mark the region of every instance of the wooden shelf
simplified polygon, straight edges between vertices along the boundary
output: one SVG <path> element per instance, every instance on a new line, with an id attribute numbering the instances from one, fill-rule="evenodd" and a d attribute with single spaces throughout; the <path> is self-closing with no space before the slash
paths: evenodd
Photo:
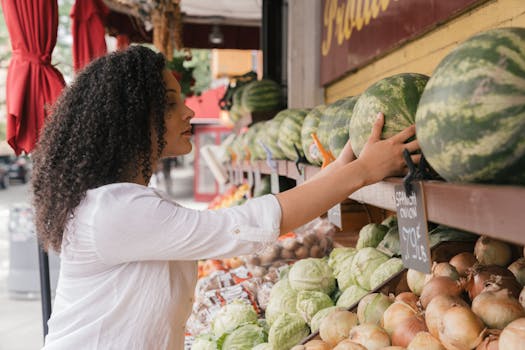
<path id="1" fill-rule="evenodd" d="M 425 181 L 423 185 L 426 202 L 428 220 L 434 222 L 520 244 L 525 244 L 525 236 L 523 228 L 522 214 L 525 207 L 525 187 L 513 186 L 467 184 L 457 184 L 435 181 Z M 350 198 L 356 201 L 395 212 L 394 191 L 394 186 L 403 182 L 400 178 L 390 178 L 376 184 L 364 187 L 352 194 Z M 277 161 L 280 175 L 298 180 L 301 177 L 294 162 L 288 161 Z M 320 171 L 319 167 L 307 165 L 305 169 L 305 178 L 308 179 Z M 254 162 L 262 173 L 270 174 L 270 169 L 265 161 Z M 253 170 L 253 164 L 250 168 L 247 162 L 243 167 L 244 171 Z"/>

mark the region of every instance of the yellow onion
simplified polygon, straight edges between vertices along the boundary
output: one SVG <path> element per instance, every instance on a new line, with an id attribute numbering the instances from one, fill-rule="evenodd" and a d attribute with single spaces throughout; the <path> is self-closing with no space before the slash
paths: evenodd
<path id="1" fill-rule="evenodd" d="M 332 347 L 341 341 L 347 338 L 350 331 L 353 327 L 357 325 L 358 319 L 356 314 L 348 311 L 338 310 L 331 313 L 324 318 L 320 325 L 319 330 L 319 334 L 322 340 L 327 343 Z"/>
<path id="2" fill-rule="evenodd" d="M 371 293 L 362 298 L 358 305 L 357 311 L 358 319 L 359 323 L 370 323 L 379 324 L 386 309 L 392 304 L 392 300 L 387 296 L 381 293 Z"/>
<path id="3" fill-rule="evenodd" d="M 494 265 L 486 266 L 477 264 L 467 271 L 467 277 L 463 282 L 463 286 L 468 293 L 471 300 L 472 300 L 485 289 L 488 284 L 497 284 L 502 289 L 508 289 L 513 297 L 518 298 L 521 290 L 522 289 L 520 285 L 513 274 L 506 268 Z"/>
<path id="4" fill-rule="evenodd" d="M 352 341 L 362 345 L 368 350 L 378 350 L 386 346 L 390 346 L 391 345 L 389 336 L 384 329 L 374 324 L 364 324 L 353 327 L 349 334 L 349 339 Z"/>
<path id="5" fill-rule="evenodd" d="M 499 338 L 501 331 L 502 330 L 488 330 L 488 333 L 481 343 L 476 347 L 476 350 L 499 350 Z"/>
<path id="6" fill-rule="evenodd" d="M 439 340 L 434 337 L 428 332 L 419 332 L 413 339 L 408 346 L 406 350 L 446 350 Z"/>
<path id="7" fill-rule="evenodd" d="M 512 349 L 513 350 L 520 350 L 525 348 L 525 318 L 520 318 L 510 323 L 502 332 L 499 338 L 499 349 L 502 350 Z"/>
<path id="8" fill-rule="evenodd" d="M 525 287 L 524 287 L 521 292 L 519 298 L 520 303 L 524 309 L 525 307 Z"/>
<path id="9" fill-rule="evenodd" d="M 507 289 L 491 290 L 489 289 L 479 294 L 472 302 L 472 310 L 489 328 L 498 329 L 502 329 L 514 320 L 525 316 L 525 312 L 518 300 L 510 295 Z"/>
<path id="10" fill-rule="evenodd" d="M 403 292 L 401 293 L 395 297 L 395 301 L 399 301 L 409 305 L 410 306 L 415 310 L 419 309 L 418 308 L 417 303 L 418 305 L 419 298 L 417 295 L 411 292 Z"/>
<path id="11" fill-rule="evenodd" d="M 356 343 L 348 339 L 346 339 L 337 344 L 338 345 L 332 349 L 334 350 L 367 350 L 363 345 Z"/>
<path id="12" fill-rule="evenodd" d="M 450 264 L 446 262 L 439 263 L 435 262 L 434 261 L 432 268 L 432 273 L 428 275 L 426 275 L 425 280 L 425 284 L 429 282 L 432 278 L 440 276 L 452 278 L 450 279 L 454 280 L 458 280 L 459 278 L 459 274 L 455 267 Z"/>
<path id="13" fill-rule="evenodd" d="M 403 320 L 411 317 L 416 315 L 417 311 L 409 305 L 403 302 L 396 301 L 385 310 L 381 323 L 381 326 L 386 330 L 388 334 L 392 334 L 395 329 Z"/>
<path id="14" fill-rule="evenodd" d="M 476 258 L 481 264 L 486 265 L 496 265 L 505 267 L 510 263 L 512 255 L 511 248 L 507 243 L 485 236 L 481 236 L 477 241 L 475 245 L 474 252 Z"/>
<path id="15" fill-rule="evenodd" d="M 522 257 L 512 263 L 508 268 L 514 275 L 519 283 L 523 286 L 525 285 L 525 258 Z"/>
<path id="16" fill-rule="evenodd" d="M 397 346 L 386 346 L 388 347 L 384 347 L 379 350 L 406 350 L 406 348 L 405 347 Z"/>
<path id="17" fill-rule="evenodd" d="M 465 276 L 467 272 L 467 270 L 473 266 L 477 263 L 477 261 L 475 257 L 472 253 L 468 252 L 464 252 L 458 254 L 451 258 L 449 262 L 451 265 L 455 267 L 457 271 L 460 276 Z"/>
<path id="18" fill-rule="evenodd" d="M 429 302 L 436 296 L 441 295 L 459 296 L 462 292 L 461 284 L 447 277 L 439 276 L 430 280 L 424 287 L 420 297 L 420 301 L 423 308 L 426 308 Z"/>
<path id="19" fill-rule="evenodd" d="M 415 294 L 419 296 L 421 293 L 425 283 L 425 280 L 426 274 L 417 270 L 412 269 L 408 269 L 406 277 L 408 286 L 410 290 L 411 291 Z"/>
<path id="20" fill-rule="evenodd" d="M 431 335 L 439 339 L 439 329 L 442 317 L 446 311 L 454 305 L 458 305 L 468 307 L 467 303 L 458 297 L 451 296 L 447 295 L 439 295 L 430 301 L 425 311 L 425 321 Z"/>
<path id="21" fill-rule="evenodd" d="M 416 315 L 399 322 L 399 325 L 395 329 L 391 337 L 392 345 L 407 347 L 414 338 L 419 332 L 424 332 L 428 331 L 423 317 Z"/>
<path id="22" fill-rule="evenodd" d="M 485 334 L 485 327 L 483 323 L 469 308 L 464 306 L 454 305 L 445 312 L 442 318 L 439 329 L 439 339 L 444 346 L 449 350 L 456 350 L 473 349 L 480 344 Z"/>

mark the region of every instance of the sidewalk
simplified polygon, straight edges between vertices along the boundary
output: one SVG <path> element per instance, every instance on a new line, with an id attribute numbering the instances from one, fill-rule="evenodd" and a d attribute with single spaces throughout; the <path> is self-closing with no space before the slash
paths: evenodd
<path id="1" fill-rule="evenodd" d="M 13 185 L 9 190 L 0 192 L 0 350 L 27 350 L 40 349 L 43 344 L 43 338 L 41 305 L 39 295 L 33 295 L 31 299 L 13 299 L 8 295 L 7 284 L 7 277 L 9 269 L 9 240 L 7 226 L 9 214 L 9 208 L 16 203 L 29 203 L 28 185 Z M 196 209 L 203 209 L 207 207 L 207 203 L 198 203 L 193 200 L 193 168 L 189 167 L 172 169 L 173 195 L 174 200 L 183 206 Z M 154 179 L 158 188 L 164 190 L 164 180 L 160 174 Z M 37 274 L 34 278 L 39 278 Z"/>

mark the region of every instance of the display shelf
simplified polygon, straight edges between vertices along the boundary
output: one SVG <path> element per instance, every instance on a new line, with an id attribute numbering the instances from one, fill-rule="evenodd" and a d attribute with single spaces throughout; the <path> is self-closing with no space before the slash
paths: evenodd
<path id="1" fill-rule="evenodd" d="M 467 184 L 457 184 L 435 181 L 424 181 L 423 185 L 428 219 L 430 221 L 516 243 L 525 244 L 525 237 L 523 233 L 521 216 L 525 207 L 525 187 L 513 186 Z M 395 212 L 394 189 L 395 185 L 403 183 L 401 178 L 389 178 L 384 181 L 364 187 L 352 194 L 350 198 L 356 201 Z M 279 168 L 279 174 L 296 180 L 301 177 L 294 162 L 288 161 L 277 161 Z M 307 180 L 320 171 L 319 167 L 307 165 L 305 169 L 305 179 Z M 265 161 L 253 162 L 258 165 L 261 173 L 270 173 L 270 169 Z M 247 165 L 242 168 L 247 171 L 251 168 Z"/>
<path id="2" fill-rule="evenodd" d="M 249 112 L 243 115 L 241 119 L 237 121 L 234 125 L 233 130 L 234 133 L 238 134 L 242 128 L 246 127 L 258 122 L 272 119 L 280 110 L 273 110 L 269 111 Z"/>

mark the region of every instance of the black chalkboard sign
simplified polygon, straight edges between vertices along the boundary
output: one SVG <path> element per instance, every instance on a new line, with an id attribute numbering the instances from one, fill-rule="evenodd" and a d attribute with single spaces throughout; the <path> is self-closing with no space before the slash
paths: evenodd
<path id="1" fill-rule="evenodd" d="M 400 244 L 402 259 L 405 266 L 428 274 L 431 272 L 431 260 L 425 202 L 423 188 L 421 182 L 413 182 L 411 187 L 412 191 L 408 196 L 403 185 L 395 185 L 395 196 L 394 196 L 396 207 L 400 240 Z"/>

